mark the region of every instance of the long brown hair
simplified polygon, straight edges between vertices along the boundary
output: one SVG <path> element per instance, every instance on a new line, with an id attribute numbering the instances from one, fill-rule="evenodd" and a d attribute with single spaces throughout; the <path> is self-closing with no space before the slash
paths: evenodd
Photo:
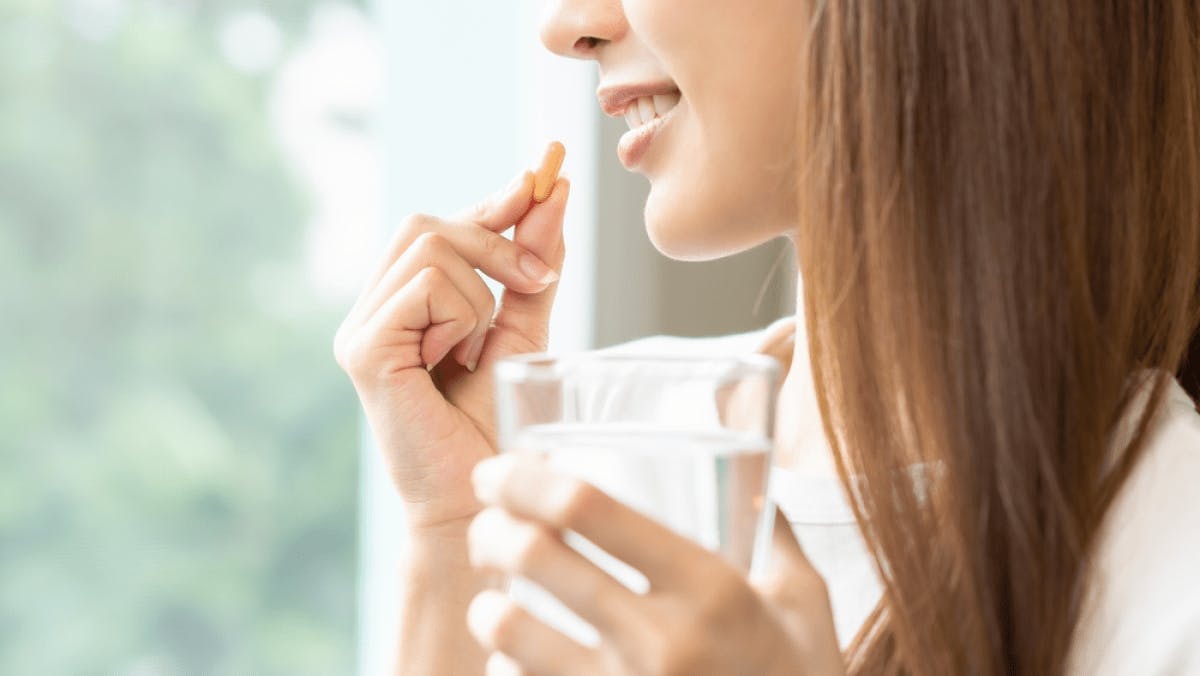
<path id="1" fill-rule="evenodd" d="M 805 58 L 799 139 L 800 258 L 813 373 L 828 439 L 886 591 L 850 650 L 851 672 L 925 674 L 1057 674 L 1066 666 L 1100 524 L 1112 500 L 1138 460 L 1151 419 L 1200 321 L 1200 4 L 1189 0 L 894 0 L 812 0 L 814 7 Z M 1115 447 L 1114 427 L 1129 415 L 1138 424 L 1131 442 Z M 1134 382 L 1148 386 L 1147 408 L 1133 405 Z"/>

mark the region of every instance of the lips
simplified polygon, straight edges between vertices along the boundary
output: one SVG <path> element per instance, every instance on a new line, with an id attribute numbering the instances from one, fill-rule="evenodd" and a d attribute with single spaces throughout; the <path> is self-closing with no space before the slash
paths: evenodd
<path id="1" fill-rule="evenodd" d="M 631 130 L 622 137 L 618 145 L 618 156 L 623 165 L 631 170 L 637 167 L 649 149 L 655 137 L 667 122 L 682 99 L 682 94 L 673 84 L 664 82 L 614 87 L 603 87 L 597 92 L 601 106 L 605 113 L 613 117 L 624 117 Z"/>

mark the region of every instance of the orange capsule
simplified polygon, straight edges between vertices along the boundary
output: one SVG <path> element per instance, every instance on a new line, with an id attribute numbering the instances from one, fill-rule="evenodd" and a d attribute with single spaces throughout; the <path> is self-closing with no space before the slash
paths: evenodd
<path id="1" fill-rule="evenodd" d="M 547 200 L 559 175 L 565 156 L 566 151 L 562 143 L 555 141 L 549 144 L 541 164 L 535 175 L 533 199 L 540 203 Z"/>

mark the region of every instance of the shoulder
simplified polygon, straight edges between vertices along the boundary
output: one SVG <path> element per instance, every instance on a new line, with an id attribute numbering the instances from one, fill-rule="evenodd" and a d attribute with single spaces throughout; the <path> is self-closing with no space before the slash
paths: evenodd
<path id="1" fill-rule="evenodd" d="M 1200 413 L 1177 382 L 1172 381 L 1143 456 L 1112 506 L 1102 530 L 1072 659 L 1072 674 L 1168 674 L 1200 672 L 1200 438 Z"/>
<path id="2" fill-rule="evenodd" d="M 600 352 L 615 354 L 644 355 L 660 354 L 700 356 L 704 355 L 721 356 L 743 354 L 753 352 L 769 352 L 778 358 L 777 346 L 786 341 L 794 322 L 791 316 L 776 320 L 766 327 L 747 332 L 711 337 L 685 337 L 669 335 L 656 335 L 604 348 Z"/>

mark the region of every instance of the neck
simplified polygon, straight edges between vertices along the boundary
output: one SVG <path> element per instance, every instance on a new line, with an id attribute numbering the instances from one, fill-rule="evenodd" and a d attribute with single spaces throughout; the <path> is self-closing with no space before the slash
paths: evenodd
<path id="1" fill-rule="evenodd" d="M 824 434 L 812 382 L 804 313 L 801 275 L 797 274 L 796 287 L 796 308 L 793 339 L 777 342 L 770 336 L 767 342 L 775 344 L 775 350 L 766 350 L 785 364 L 786 372 L 780 391 L 776 429 L 776 448 L 775 465 L 801 473 L 826 475 L 835 473 L 827 444 L 823 443 Z M 786 338 L 789 333 L 785 331 L 780 334 Z"/>

